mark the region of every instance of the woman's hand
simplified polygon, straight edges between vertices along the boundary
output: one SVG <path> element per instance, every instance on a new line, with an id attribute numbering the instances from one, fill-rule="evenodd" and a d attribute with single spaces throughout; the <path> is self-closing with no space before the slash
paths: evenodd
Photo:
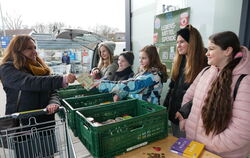
<path id="1" fill-rule="evenodd" d="M 95 75 L 101 72 L 100 71 L 98 68 L 93 68 L 91 71 L 91 75 Z"/>
<path id="2" fill-rule="evenodd" d="M 186 119 L 182 119 L 184 120 L 179 121 L 179 127 L 181 131 L 185 131 L 185 125 Z"/>
<path id="3" fill-rule="evenodd" d="M 184 119 L 180 112 L 177 111 L 175 116 L 176 120 L 178 117 L 179 121 L 179 127 L 181 131 L 185 131 L 185 125 L 186 119 Z"/>
<path id="4" fill-rule="evenodd" d="M 97 68 L 93 68 L 91 72 L 91 76 L 95 79 L 100 79 L 100 70 Z"/>
<path id="5" fill-rule="evenodd" d="M 178 117 L 179 121 L 185 120 L 184 119 L 180 112 L 177 111 L 175 117 L 176 120 Z"/>
<path id="6" fill-rule="evenodd" d="M 97 80 L 92 84 L 91 88 L 98 88 L 101 83 L 101 80 Z"/>
<path id="7" fill-rule="evenodd" d="M 76 76 L 75 75 L 70 73 L 70 75 L 69 73 L 66 77 L 66 83 L 74 83 L 76 79 Z"/>
<path id="8" fill-rule="evenodd" d="M 56 112 L 58 110 L 59 106 L 58 104 L 49 104 L 46 108 L 48 112 L 48 114 L 52 114 Z"/>
<path id="9" fill-rule="evenodd" d="M 120 100 L 118 95 L 114 95 L 113 97 L 113 101 L 116 102 Z"/>

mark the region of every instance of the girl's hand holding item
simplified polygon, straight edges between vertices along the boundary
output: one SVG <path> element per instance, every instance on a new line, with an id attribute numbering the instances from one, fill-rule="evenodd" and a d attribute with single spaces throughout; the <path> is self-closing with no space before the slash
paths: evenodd
<path id="1" fill-rule="evenodd" d="M 98 88 L 101 82 L 100 80 L 95 80 L 95 81 L 91 87 L 94 88 Z"/>
<path id="2" fill-rule="evenodd" d="M 100 80 L 95 80 L 92 85 L 91 85 L 89 89 L 98 88 L 101 82 Z M 86 86 L 85 83 L 82 83 L 81 86 L 84 87 Z"/>
<path id="3" fill-rule="evenodd" d="M 120 100 L 118 95 L 114 95 L 113 97 L 113 101 L 116 102 Z"/>

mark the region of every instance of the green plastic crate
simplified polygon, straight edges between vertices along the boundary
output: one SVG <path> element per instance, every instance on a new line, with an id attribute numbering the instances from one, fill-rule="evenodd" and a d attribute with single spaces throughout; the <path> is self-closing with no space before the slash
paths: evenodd
<path id="1" fill-rule="evenodd" d="M 113 95 L 109 93 L 103 93 L 105 94 L 100 94 L 87 96 L 83 97 L 71 98 L 64 99 L 63 98 L 62 103 L 65 108 L 67 112 L 68 122 L 69 127 L 70 127 L 75 135 L 76 136 L 77 136 L 75 120 L 75 115 L 77 110 L 80 109 L 87 108 L 91 106 L 98 106 L 102 103 L 107 102 L 113 102 Z"/>
<path id="2" fill-rule="evenodd" d="M 78 97 L 92 95 L 99 94 L 101 93 L 97 90 L 99 89 L 93 89 L 89 90 L 89 91 L 83 88 L 77 88 L 75 89 L 60 90 L 59 89 L 58 94 L 60 98 L 61 99 L 73 97 Z"/>
<path id="3" fill-rule="evenodd" d="M 79 84 L 75 84 L 77 85 L 69 85 L 68 87 L 59 89 L 59 90 L 63 90 L 76 89 L 85 89 Z"/>
<path id="4" fill-rule="evenodd" d="M 156 105 L 143 101 L 135 99 L 131 99 L 133 100 L 122 101 L 114 103 L 104 106 L 97 106 L 77 111 L 76 114 L 77 130 L 80 131 L 79 137 L 82 142 L 92 154 L 95 157 L 111 157 L 133 149 L 147 144 L 154 141 L 164 138 L 168 135 L 167 116 L 166 108 L 162 106 Z M 122 116 L 125 114 L 132 116 L 133 118 L 114 123 L 106 124 L 99 126 L 92 126 L 94 125 L 85 119 L 88 117 L 92 117 L 96 122 L 101 122 L 118 117 Z"/>
<path id="5" fill-rule="evenodd" d="M 59 96 L 61 104 L 63 105 L 62 99 L 69 98 L 74 98 L 84 96 L 86 96 L 99 94 L 101 93 L 97 90 L 99 89 L 93 89 L 89 90 L 89 91 L 84 88 L 79 84 L 77 85 L 71 85 L 66 88 L 59 89 L 57 92 Z M 64 118 L 65 118 L 64 113 L 60 112 L 58 112 L 59 117 Z"/>

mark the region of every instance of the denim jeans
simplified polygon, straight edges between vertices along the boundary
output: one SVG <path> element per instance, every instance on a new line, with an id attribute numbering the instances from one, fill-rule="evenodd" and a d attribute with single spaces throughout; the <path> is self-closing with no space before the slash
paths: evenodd
<path id="1" fill-rule="evenodd" d="M 185 139 L 186 135 L 184 131 L 180 131 L 179 125 L 177 125 L 171 122 L 172 132 L 173 132 L 173 136 L 180 138 L 180 137 L 184 137 Z"/>

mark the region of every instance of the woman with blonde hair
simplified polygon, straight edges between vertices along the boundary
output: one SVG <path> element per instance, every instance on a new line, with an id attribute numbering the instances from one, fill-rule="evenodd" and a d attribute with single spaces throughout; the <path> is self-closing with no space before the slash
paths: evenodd
<path id="1" fill-rule="evenodd" d="M 191 25 L 187 25 L 185 28 L 181 29 L 177 32 L 177 38 L 176 53 L 174 58 L 172 70 L 171 81 L 169 85 L 169 90 L 165 99 L 164 104 L 168 109 L 169 113 L 169 118 L 172 127 L 173 135 L 177 137 L 185 137 L 185 133 L 179 130 L 179 120 L 175 116 L 176 112 L 180 109 L 183 97 L 186 91 L 190 85 L 194 80 L 201 70 L 207 65 L 206 62 L 205 50 L 201 36 L 198 30 Z"/>
<path id="2" fill-rule="evenodd" d="M 114 62 L 113 63 L 113 58 L 115 46 L 115 43 L 111 41 L 106 41 L 101 43 L 100 43 L 98 47 L 99 57 L 100 57 L 99 61 L 98 66 L 92 69 L 91 73 L 95 80 L 96 79 L 102 79 L 113 80 L 113 78 L 117 69 L 118 69 L 118 64 Z"/>

